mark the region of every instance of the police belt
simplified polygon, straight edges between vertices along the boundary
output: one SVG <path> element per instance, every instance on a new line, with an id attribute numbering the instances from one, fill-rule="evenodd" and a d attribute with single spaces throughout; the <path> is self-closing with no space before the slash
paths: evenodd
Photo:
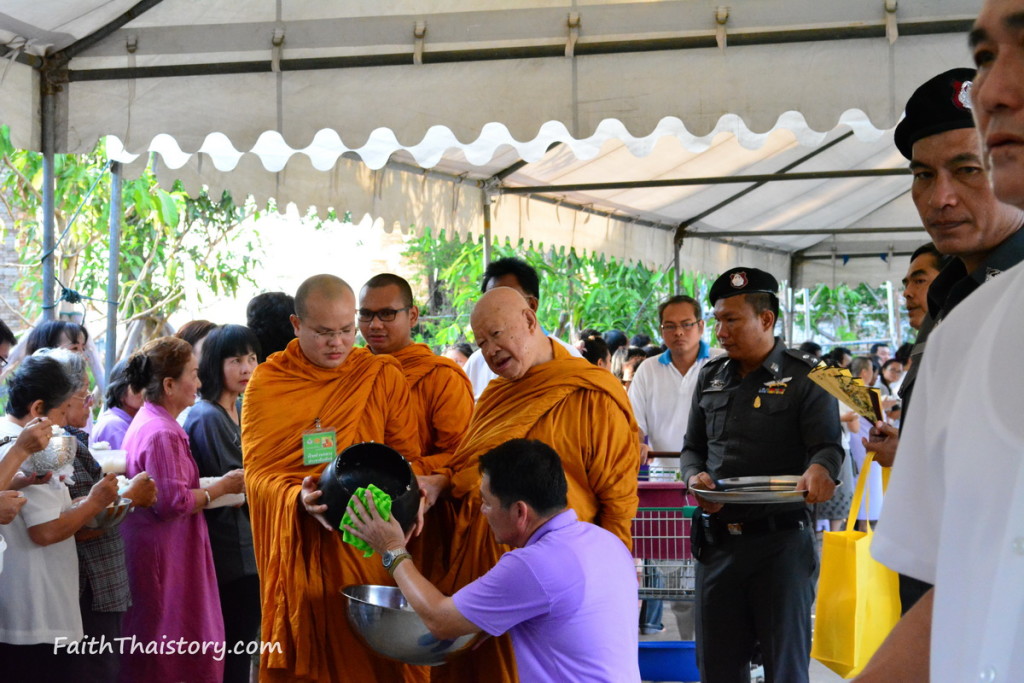
<path id="1" fill-rule="evenodd" d="M 781 512 L 761 518 L 739 522 L 729 522 L 719 519 L 717 515 L 710 515 L 709 520 L 715 528 L 725 534 L 732 536 L 754 536 L 778 531 L 810 528 L 810 519 L 807 511 L 802 509 Z"/>

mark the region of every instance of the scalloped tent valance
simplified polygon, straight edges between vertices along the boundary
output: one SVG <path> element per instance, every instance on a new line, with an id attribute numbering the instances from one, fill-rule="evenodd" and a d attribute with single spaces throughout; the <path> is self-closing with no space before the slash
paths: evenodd
<path id="1" fill-rule="evenodd" d="M 823 2 L 819 0 L 732 0 L 727 6 L 692 0 L 413 0 L 404 3 L 253 0 L 67 0 L 60 3 L 7 0 L 0 9 L 0 121 L 10 126 L 16 146 L 40 149 L 46 119 L 54 152 L 85 152 L 104 134 L 122 142 L 126 159 L 159 149 L 162 177 L 321 207 L 342 207 L 393 224 L 479 231 L 490 199 L 495 236 L 522 235 L 655 263 L 701 261 L 704 267 L 755 253 L 781 277 L 800 282 L 804 257 L 831 264 L 834 278 L 846 252 L 898 255 L 923 238 L 912 213 L 892 205 L 906 193 L 905 177 L 789 181 L 689 187 L 579 189 L 595 182 L 778 173 L 792 163 L 822 171 L 893 169 L 902 165 L 886 138 L 914 87 L 944 68 L 969 63 L 964 34 L 978 8 L 974 0 Z M 891 278 L 892 258 L 885 258 L 885 270 L 871 269 L 867 279 Z M 857 234 L 850 227 L 883 231 Z"/>

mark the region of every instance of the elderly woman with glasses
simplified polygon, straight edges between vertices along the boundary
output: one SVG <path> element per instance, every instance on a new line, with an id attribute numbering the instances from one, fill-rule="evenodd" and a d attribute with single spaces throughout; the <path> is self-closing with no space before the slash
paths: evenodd
<path id="1" fill-rule="evenodd" d="M 0 533 L 9 544 L 4 559 L 4 571 L 0 576 L 0 654 L 5 680 L 30 681 L 65 681 L 71 656 L 55 654 L 56 644 L 75 642 L 83 637 L 82 617 L 78 608 L 79 572 L 74 533 L 117 498 L 117 484 L 113 475 L 108 475 L 91 487 L 85 497 L 75 501 L 64 483 L 48 475 L 21 489 L 26 501 L 18 516 L 9 524 L 0 526 Z M 10 376 L 6 420 L 0 420 L 0 436 L 18 437 L 26 431 L 49 430 L 50 424 L 62 426 L 81 377 L 51 355 L 40 354 L 27 357 Z M 0 446 L 0 453 L 11 446 Z"/>
<path id="2" fill-rule="evenodd" d="M 122 523 L 133 603 L 125 615 L 123 633 L 143 643 L 183 642 L 186 652 L 127 652 L 122 658 L 121 681 L 188 681 L 192 683 L 220 683 L 223 676 L 223 653 L 201 648 L 203 643 L 223 643 L 224 626 L 206 521 L 201 513 L 216 497 L 245 491 L 241 469 L 226 473 L 219 481 L 203 489 L 200 485 L 198 468 L 191 455 L 187 435 L 176 420 L 183 409 L 192 405 L 200 385 L 196 356 L 189 342 L 173 337 L 162 337 L 148 343 L 129 358 L 126 373 L 132 388 L 143 393 L 145 401 L 129 427 L 122 447 L 127 451 L 127 476 L 148 472 L 155 480 L 158 492 L 155 506 L 133 512 Z"/>
<path id="3" fill-rule="evenodd" d="M 131 602 L 123 541 L 117 527 L 101 529 L 82 528 L 75 535 L 79 564 L 80 606 L 84 631 L 87 638 L 114 643 L 121 634 L 121 619 Z M 41 351 L 59 360 L 79 381 L 66 412 L 66 432 L 77 438 L 77 449 L 74 461 L 73 483 L 69 486 L 72 497 L 84 496 L 94 484 L 103 478 L 102 468 L 89 451 L 89 435 L 82 429 L 87 423 L 94 397 L 89 391 L 84 359 L 80 355 L 63 349 Z M 117 650 L 101 650 L 81 653 L 69 659 L 69 673 L 75 681 L 103 683 L 117 680 L 121 657 Z M 133 501 L 136 506 L 147 507 L 155 503 L 156 489 L 154 482 L 143 472 L 136 476 L 122 495 Z"/>

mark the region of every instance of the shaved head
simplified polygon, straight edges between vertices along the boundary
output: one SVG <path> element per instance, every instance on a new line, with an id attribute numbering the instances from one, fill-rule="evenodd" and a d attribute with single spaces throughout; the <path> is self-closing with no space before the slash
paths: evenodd
<path id="1" fill-rule="evenodd" d="M 290 319 L 301 349 L 306 358 L 315 365 L 325 368 L 335 368 L 343 364 L 350 352 L 355 340 L 355 296 L 352 289 L 344 280 L 332 275 L 320 274 L 309 278 L 301 284 L 295 296 L 295 313 Z"/>
<path id="2" fill-rule="evenodd" d="M 328 274 L 318 274 L 308 278 L 300 285 L 295 295 L 295 313 L 300 319 L 308 316 L 308 306 L 310 298 L 315 296 L 327 300 L 343 299 L 346 295 L 354 300 L 354 293 L 351 287 L 342 279 L 336 276 Z"/>
<path id="3" fill-rule="evenodd" d="M 471 323 L 476 341 L 490 369 L 501 377 L 513 380 L 521 378 L 530 368 L 553 358 L 551 343 L 542 330 L 533 309 L 525 297 L 517 290 L 506 287 L 497 287 L 483 294 L 475 306 L 471 315 Z"/>

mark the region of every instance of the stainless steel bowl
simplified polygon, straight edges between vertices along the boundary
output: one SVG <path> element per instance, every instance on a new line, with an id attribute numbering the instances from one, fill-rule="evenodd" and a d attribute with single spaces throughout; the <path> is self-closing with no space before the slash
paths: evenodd
<path id="1" fill-rule="evenodd" d="M 481 637 L 481 633 L 466 635 L 453 640 L 439 640 L 433 636 L 397 587 L 373 585 L 352 585 L 341 590 L 348 600 L 347 616 L 352 629 L 367 646 L 383 656 L 414 665 L 441 665 L 472 646 Z"/>
<path id="2" fill-rule="evenodd" d="M 109 505 L 95 517 L 84 524 L 87 528 L 100 529 L 106 529 L 120 524 L 131 510 L 132 500 L 127 498 L 122 497 Z"/>
<path id="3" fill-rule="evenodd" d="M 21 469 L 29 474 L 43 475 L 52 471 L 58 470 L 71 463 L 77 451 L 77 441 L 76 437 L 69 435 L 52 436 L 47 447 L 30 455 L 23 464 Z"/>

